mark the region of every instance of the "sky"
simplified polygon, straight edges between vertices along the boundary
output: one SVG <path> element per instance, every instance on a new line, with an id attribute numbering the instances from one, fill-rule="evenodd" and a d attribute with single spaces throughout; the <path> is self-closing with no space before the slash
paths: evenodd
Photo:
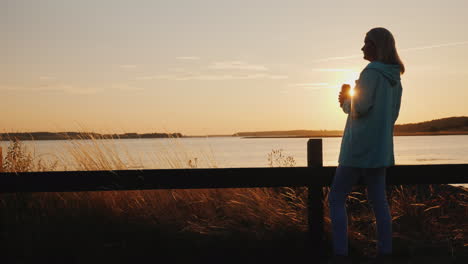
<path id="1" fill-rule="evenodd" d="M 397 124 L 420 122 L 444 117 L 468 115 L 468 15 L 468 1 L 397 0 L 391 1 L 343 1 L 207 0 L 188 1 L 54 0 L 0 0 L 0 114 L 0 132 L 81 131 L 104 133 L 144 133 L 161 132 L 194 135 L 233 134 L 237 132 L 305 129 L 312 130 L 343 130 L 346 116 L 339 107 L 337 97 L 342 83 L 353 83 L 368 62 L 363 59 L 361 49 L 366 32 L 375 27 L 385 27 L 393 33 L 401 57 L 406 67 L 406 72 L 402 77 L 403 93 L 401 110 Z"/>

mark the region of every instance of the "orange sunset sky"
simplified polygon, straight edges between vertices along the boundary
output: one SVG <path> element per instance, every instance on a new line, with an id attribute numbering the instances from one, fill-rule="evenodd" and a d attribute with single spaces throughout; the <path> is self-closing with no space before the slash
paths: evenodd
<path id="1" fill-rule="evenodd" d="M 179 132 L 186 135 L 229 134 L 244 131 L 310 129 L 343 130 L 346 117 L 338 106 L 337 97 L 341 84 L 354 81 L 367 62 L 362 59 L 361 49 L 365 33 L 374 26 L 386 27 L 394 34 L 399 52 L 408 72 L 402 76 L 403 96 L 399 123 L 419 122 L 443 117 L 468 115 L 468 15 L 468 1 L 305 1 L 223 1 L 128 1 L 106 0 L 98 1 L 0 0 L 0 30 L 2 38 L 0 45 L 0 132 L 66 131 L 123 132 Z"/>

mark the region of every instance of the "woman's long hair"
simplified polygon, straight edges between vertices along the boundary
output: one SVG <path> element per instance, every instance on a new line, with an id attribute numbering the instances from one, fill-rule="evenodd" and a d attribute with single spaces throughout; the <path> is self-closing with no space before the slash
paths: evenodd
<path id="1" fill-rule="evenodd" d="M 380 28 L 373 28 L 367 33 L 366 37 L 375 44 L 376 48 L 376 60 L 388 64 L 396 64 L 400 66 L 400 71 L 402 75 L 405 71 L 405 67 L 403 63 L 400 58 L 396 49 L 395 40 L 391 32 L 384 28 L 378 27 Z"/>

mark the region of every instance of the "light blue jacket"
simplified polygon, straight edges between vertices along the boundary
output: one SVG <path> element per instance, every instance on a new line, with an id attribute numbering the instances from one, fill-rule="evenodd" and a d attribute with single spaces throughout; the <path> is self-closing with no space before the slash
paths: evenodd
<path id="1" fill-rule="evenodd" d="M 401 103 L 402 89 L 400 78 L 400 69 L 398 65 L 386 64 L 379 62 L 370 62 L 361 73 L 355 89 L 355 95 L 350 99 L 345 100 L 342 107 L 344 112 L 348 114 L 346 125 L 342 139 L 339 160 L 339 165 L 363 168 L 373 168 L 394 166 L 393 131 L 395 122 L 398 117 Z"/>

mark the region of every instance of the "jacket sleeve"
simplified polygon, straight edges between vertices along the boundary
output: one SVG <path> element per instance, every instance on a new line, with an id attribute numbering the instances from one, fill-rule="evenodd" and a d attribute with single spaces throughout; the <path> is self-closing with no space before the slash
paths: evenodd
<path id="1" fill-rule="evenodd" d="M 351 100 L 349 99 L 345 99 L 345 100 L 342 106 L 341 106 L 343 111 L 345 112 L 343 113 L 349 114 L 351 111 Z"/>
<path id="2" fill-rule="evenodd" d="M 396 93 L 395 98 L 395 103 L 396 101 L 393 111 L 394 109 L 393 116 L 393 122 L 395 123 L 398 118 L 401 104 L 402 91 L 402 87 L 400 86 L 399 86 Z"/>
<path id="3" fill-rule="evenodd" d="M 355 93 L 351 100 L 351 110 L 353 117 L 359 117 L 364 115 L 369 112 L 372 108 L 375 102 L 375 95 L 380 75 L 376 70 L 366 69 L 361 73 L 358 84 L 355 88 Z"/>

